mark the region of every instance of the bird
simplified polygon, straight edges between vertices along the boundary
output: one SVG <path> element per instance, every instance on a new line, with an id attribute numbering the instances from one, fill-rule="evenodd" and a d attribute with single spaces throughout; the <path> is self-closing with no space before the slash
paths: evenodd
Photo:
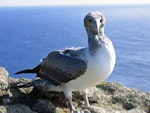
<path id="1" fill-rule="evenodd" d="M 32 80 L 32 81 L 28 83 L 19 84 L 16 86 L 20 88 L 24 87 L 35 86 L 42 88 L 44 90 L 60 92 L 64 93 L 65 97 L 68 101 L 68 106 L 70 110 L 71 113 L 74 113 L 76 110 L 73 105 L 72 100 L 72 92 L 77 91 L 78 91 L 82 92 L 83 98 L 85 102 L 85 107 L 90 107 L 90 106 L 87 93 L 88 93 L 88 88 L 98 85 L 99 83 L 103 81 L 110 76 L 115 67 L 116 57 L 115 50 L 112 41 L 105 35 L 104 30 L 106 22 L 106 20 L 104 16 L 101 12 L 96 11 L 92 11 L 87 14 L 84 18 L 84 25 L 86 32 L 88 40 L 88 47 L 74 47 L 57 50 L 50 52 L 40 63 L 40 64 L 35 67 L 30 69 L 26 69 L 15 73 L 15 74 L 30 73 L 35 73 L 38 79 Z"/>

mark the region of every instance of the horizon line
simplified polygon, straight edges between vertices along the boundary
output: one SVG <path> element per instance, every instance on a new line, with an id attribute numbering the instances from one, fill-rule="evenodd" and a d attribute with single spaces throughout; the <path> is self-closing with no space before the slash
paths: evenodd
<path id="1" fill-rule="evenodd" d="M 62 7 L 66 7 L 77 6 L 149 6 L 150 4 L 145 4 L 147 3 L 143 4 L 145 3 L 141 4 L 79 4 L 81 5 L 75 4 L 69 4 L 63 5 L 59 4 L 55 5 L 57 4 L 53 5 L 55 4 L 51 5 L 49 4 L 39 5 L 41 4 L 33 5 L 26 4 L 22 5 L 0 5 L 0 7 L 60 7 L 58 6 Z"/>

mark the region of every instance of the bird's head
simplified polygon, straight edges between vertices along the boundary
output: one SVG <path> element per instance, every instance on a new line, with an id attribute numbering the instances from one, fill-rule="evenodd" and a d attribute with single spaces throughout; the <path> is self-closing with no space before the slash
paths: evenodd
<path id="1" fill-rule="evenodd" d="M 104 32 L 105 18 L 106 17 L 102 16 L 104 15 L 99 12 L 91 12 L 87 14 L 84 19 L 84 25 L 86 29 L 87 33 L 87 34 L 92 35 L 103 35 Z"/>

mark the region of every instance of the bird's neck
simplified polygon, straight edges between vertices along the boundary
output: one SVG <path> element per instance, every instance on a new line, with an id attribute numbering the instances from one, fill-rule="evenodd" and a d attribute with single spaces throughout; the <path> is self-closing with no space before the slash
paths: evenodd
<path id="1" fill-rule="evenodd" d="M 101 41 L 105 40 L 104 39 L 104 35 L 100 35 L 98 34 L 96 35 L 88 35 L 88 39 L 89 49 L 90 54 L 93 55 L 96 53 L 101 46 Z"/>

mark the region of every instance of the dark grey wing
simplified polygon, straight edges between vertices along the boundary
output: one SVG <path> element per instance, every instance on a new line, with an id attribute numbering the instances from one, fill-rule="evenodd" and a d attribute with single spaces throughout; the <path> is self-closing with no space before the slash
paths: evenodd
<path id="1" fill-rule="evenodd" d="M 50 82 L 55 85 L 60 85 L 64 83 L 67 83 L 69 81 L 77 78 L 86 72 L 87 66 L 86 62 L 82 61 L 84 60 L 79 59 L 69 56 L 68 56 L 64 54 L 59 51 L 55 51 L 50 53 L 49 54 L 44 60 L 41 64 L 41 68 L 39 72 L 39 76 L 44 79 L 48 80 Z"/>

